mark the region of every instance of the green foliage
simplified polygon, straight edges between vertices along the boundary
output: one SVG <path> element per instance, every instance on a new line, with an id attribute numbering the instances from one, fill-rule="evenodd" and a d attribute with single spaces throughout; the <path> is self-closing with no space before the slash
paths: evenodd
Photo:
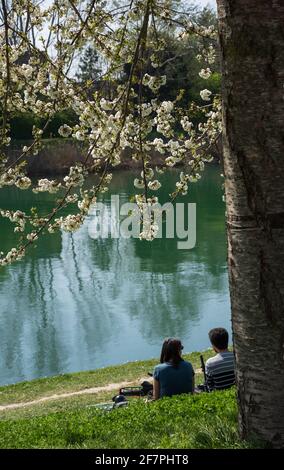
<path id="1" fill-rule="evenodd" d="M 43 137 L 49 138 L 50 137 L 60 137 L 59 133 L 58 135 L 58 130 L 61 125 L 66 124 L 72 127 L 73 126 L 78 123 L 78 119 L 76 115 L 73 110 L 69 109 L 66 109 L 66 110 L 56 113 L 49 124 L 48 125 L 45 132 L 44 133 Z"/>
<path id="2" fill-rule="evenodd" d="M 39 118 L 38 118 L 29 112 L 24 112 L 11 118 L 10 125 L 10 137 L 13 139 L 32 139 L 32 130 L 34 125 L 39 127 L 40 122 Z"/>
<path id="3" fill-rule="evenodd" d="M 237 411 L 235 395 L 235 389 L 228 391 L 194 395 L 183 395 L 147 403 L 140 399 L 132 403 L 126 408 L 122 408 L 109 412 L 98 411 L 95 407 L 88 407 L 69 412 L 65 411 L 28 419 L 8 420 L 0 422 L 0 448 L 34 448 L 39 447 L 52 448 L 57 447 L 74 448 L 239 448 L 256 447 L 256 443 L 243 442 L 239 439 L 237 429 Z"/>
<path id="4" fill-rule="evenodd" d="M 17 139 L 21 140 L 28 139 L 32 139 L 33 135 L 32 136 L 33 125 L 39 128 L 43 128 L 45 124 L 45 120 L 38 117 L 28 112 L 23 112 L 12 117 L 10 123 L 10 137 L 13 139 Z M 58 129 L 61 125 L 66 124 L 73 126 L 78 122 L 77 117 L 73 110 L 69 109 L 65 109 L 67 110 L 57 112 L 54 116 L 49 123 L 44 132 L 43 136 L 44 138 L 57 137 L 59 138 Z"/>
<path id="5" fill-rule="evenodd" d="M 204 61 L 197 60 L 197 56 L 203 48 L 211 44 L 217 48 L 217 46 L 211 39 L 207 38 L 190 35 L 186 40 L 178 40 L 174 28 L 171 27 L 159 30 L 159 37 L 164 43 L 164 48 L 160 51 L 159 58 L 160 65 L 158 69 L 154 68 L 151 64 L 151 56 L 153 52 L 149 43 L 145 55 L 145 61 L 143 70 L 143 74 L 156 75 L 158 70 L 159 75 L 167 75 L 167 83 L 161 87 L 157 93 L 152 93 L 147 86 L 143 87 L 143 97 L 148 101 L 155 97 L 160 101 L 166 100 L 175 101 L 180 94 L 179 105 L 187 110 L 192 102 L 196 102 L 197 104 L 204 105 L 204 101 L 200 98 L 200 90 L 207 88 L 211 90 L 213 94 L 220 93 L 220 83 L 219 62 L 217 59 L 216 64 L 211 65 Z M 132 62 L 125 63 L 123 71 L 117 79 L 116 83 L 103 82 L 98 79 L 101 71 L 98 64 L 99 60 L 96 50 L 92 46 L 88 46 L 80 60 L 76 77 L 81 83 L 85 83 L 89 81 L 89 91 L 92 92 L 96 89 L 101 89 L 107 86 L 114 88 L 119 84 L 125 83 L 129 78 Z M 195 22 L 200 25 L 206 27 L 213 25 L 217 26 L 217 18 L 214 10 L 206 7 L 200 10 L 192 5 L 182 5 L 184 2 L 176 2 L 178 9 L 178 4 L 181 3 L 182 9 L 187 8 Z M 209 65 L 214 74 L 207 80 L 201 79 L 198 75 L 201 69 Z M 135 91 L 138 92 L 138 76 L 135 83 L 135 77 L 133 81 Z M 131 34 L 131 28 L 135 30 L 136 26 L 131 24 L 129 34 Z M 199 123 L 202 116 L 198 115 L 196 119 Z M 149 38 L 155 43 L 155 35 Z M 111 90 L 109 99 L 111 99 Z"/>

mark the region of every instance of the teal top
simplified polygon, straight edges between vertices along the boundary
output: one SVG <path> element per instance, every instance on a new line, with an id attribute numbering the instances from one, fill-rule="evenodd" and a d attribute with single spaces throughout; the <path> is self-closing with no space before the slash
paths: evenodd
<path id="1" fill-rule="evenodd" d="M 191 363 L 186 361 L 182 359 L 179 364 L 178 367 L 174 367 L 171 363 L 164 363 L 157 365 L 154 369 L 153 377 L 159 382 L 160 386 L 160 397 L 176 395 L 176 394 L 189 393 L 193 391 L 193 381 L 194 371 Z"/>

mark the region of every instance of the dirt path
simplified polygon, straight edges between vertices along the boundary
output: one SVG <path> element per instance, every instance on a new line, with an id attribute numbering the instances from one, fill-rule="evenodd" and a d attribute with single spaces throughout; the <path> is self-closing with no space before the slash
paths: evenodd
<path id="1" fill-rule="evenodd" d="M 14 403 L 5 405 L 0 405 L 0 411 L 6 411 L 4 410 L 15 409 L 35 405 L 47 401 L 60 399 L 83 395 L 100 393 L 101 392 L 113 391 L 114 390 L 118 392 L 121 387 L 131 386 L 135 384 L 140 383 L 145 380 L 149 380 L 149 376 L 135 381 L 129 382 L 111 383 L 107 385 L 103 386 L 90 388 L 73 392 L 71 392 L 46 396 L 27 402 Z"/>
<path id="2" fill-rule="evenodd" d="M 60 394 L 55 394 L 46 396 L 27 402 L 14 403 L 5 405 L 0 405 L 0 411 L 3 411 L 13 409 L 21 408 L 34 405 L 52 400 L 68 398 L 73 396 L 77 396 L 90 394 L 94 394 L 102 392 L 113 391 L 117 391 L 117 394 L 120 388 L 130 386 L 135 384 L 140 383 L 145 380 L 149 380 L 149 377 L 142 377 L 142 378 L 129 382 L 111 383 L 104 386 L 89 388 L 73 392 L 64 393 Z M 195 372 L 198 374 L 202 373 L 202 369 L 195 369 Z"/>

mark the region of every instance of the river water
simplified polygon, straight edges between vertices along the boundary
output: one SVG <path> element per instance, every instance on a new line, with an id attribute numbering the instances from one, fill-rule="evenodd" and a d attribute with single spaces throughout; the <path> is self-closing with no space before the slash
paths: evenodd
<path id="1" fill-rule="evenodd" d="M 189 194 L 179 202 L 196 202 L 197 234 L 195 249 L 181 250 L 177 248 L 177 239 L 158 239 L 152 242 L 121 238 L 92 238 L 97 217 L 96 212 L 92 212 L 80 230 L 74 234 L 62 233 L 44 236 L 23 260 L 5 268 L 0 268 L 0 384 L 6 384 L 69 372 L 93 369 L 114 364 L 159 356 L 162 340 L 167 336 L 177 336 L 182 339 L 185 351 L 195 351 L 209 347 L 208 330 L 215 326 L 223 326 L 231 330 L 226 258 L 226 244 L 224 214 L 225 208 L 222 197 L 220 170 L 214 165 L 207 169 L 200 183 L 191 185 Z M 0 208 L 26 209 L 35 204 L 43 211 L 50 209 L 53 196 L 43 193 L 35 196 L 32 192 L 5 188 L 0 191 Z M 133 173 L 125 171 L 115 173 L 110 192 L 105 195 L 104 200 L 109 205 L 111 195 L 120 195 L 120 202 L 126 202 L 135 191 L 133 187 Z M 2 252 L 14 246 L 15 236 L 7 220 L 0 219 L 0 240 Z M 163 176 L 162 195 L 166 201 L 167 193 L 172 192 L 178 173 L 173 171 Z"/>

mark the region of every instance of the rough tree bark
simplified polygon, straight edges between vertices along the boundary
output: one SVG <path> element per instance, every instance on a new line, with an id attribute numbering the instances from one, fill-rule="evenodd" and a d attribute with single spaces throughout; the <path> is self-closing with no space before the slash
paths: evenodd
<path id="1" fill-rule="evenodd" d="M 275 447 L 284 447 L 284 124 L 284 0 L 217 0 L 223 83 L 224 168 L 227 215 L 228 259 L 234 348 L 236 357 L 240 431 L 243 438 L 255 435 L 271 443 Z"/>

